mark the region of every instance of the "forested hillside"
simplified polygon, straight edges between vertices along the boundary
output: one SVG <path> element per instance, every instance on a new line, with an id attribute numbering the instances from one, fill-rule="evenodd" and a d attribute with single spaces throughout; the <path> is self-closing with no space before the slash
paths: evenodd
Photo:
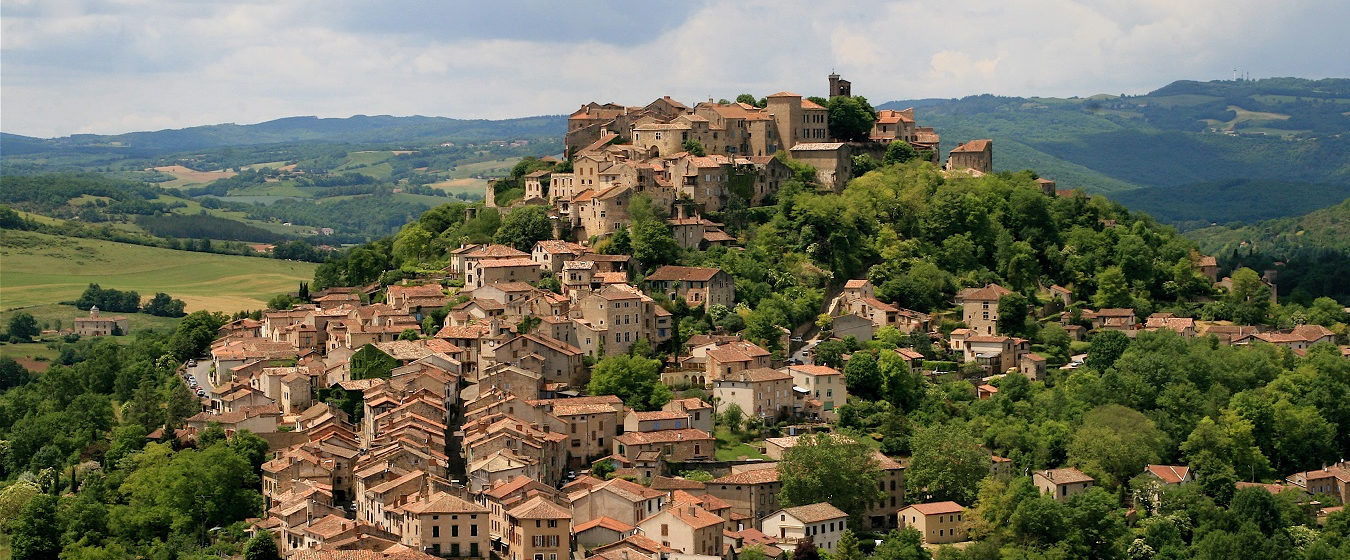
<path id="1" fill-rule="evenodd" d="M 1006 170 L 1033 169 L 1069 188 L 1080 187 L 1092 192 L 1113 193 L 1149 187 L 1182 194 L 1195 187 L 1226 195 L 1233 180 L 1257 182 L 1270 205 L 1259 218 L 1293 215 L 1313 209 L 1314 201 L 1299 201 L 1311 184 L 1344 194 L 1350 181 L 1350 79 L 1311 80 L 1275 78 L 1265 80 L 1208 82 L 1180 81 L 1141 96 L 1096 95 L 1084 98 L 1017 98 L 983 95 L 954 100 L 895 101 L 879 108 L 916 107 L 920 123 L 940 130 L 946 152 L 957 143 L 976 138 L 995 138 L 995 168 Z M 1181 197 L 1170 201 L 1160 194 L 1138 195 L 1139 209 L 1158 212 L 1158 218 L 1173 222 L 1225 223 L 1250 216 L 1250 207 L 1238 201 L 1251 199 L 1238 187 L 1236 197 Z"/>

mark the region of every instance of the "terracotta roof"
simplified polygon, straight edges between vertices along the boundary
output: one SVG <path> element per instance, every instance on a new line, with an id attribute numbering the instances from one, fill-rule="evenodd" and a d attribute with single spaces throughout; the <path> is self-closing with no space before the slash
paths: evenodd
<path id="1" fill-rule="evenodd" d="M 848 514 L 826 502 L 786 508 L 782 510 L 792 516 L 805 523 L 812 523 L 847 517 Z"/>
<path id="2" fill-rule="evenodd" d="M 1135 315 L 1134 309 L 1124 308 L 1107 308 L 1096 311 L 1096 315 L 1100 317 L 1130 317 Z"/>
<path id="3" fill-rule="evenodd" d="M 753 383 L 790 380 L 792 376 L 787 373 L 769 368 L 755 368 L 741 371 L 731 375 L 730 379 Z"/>
<path id="4" fill-rule="evenodd" d="M 483 268 L 527 267 L 537 267 L 540 265 L 527 257 L 515 257 L 509 258 L 496 259 L 480 263 Z"/>
<path id="5" fill-rule="evenodd" d="M 801 95 L 785 91 L 781 91 L 767 96 L 767 98 L 795 97 L 801 98 Z"/>
<path id="6" fill-rule="evenodd" d="M 537 496 L 508 511 L 507 515 L 520 519 L 571 519 L 571 512 L 541 496 Z"/>
<path id="7" fill-rule="evenodd" d="M 828 376 L 841 375 L 840 371 L 832 367 L 821 365 L 794 365 L 787 368 L 789 372 L 798 372 L 815 376 Z"/>
<path id="8" fill-rule="evenodd" d="M 596 527 L 600 527 L 621 533 L 628 533 L 636 529 L 635 527 L 621 521 L 606 516 L 602 516 L 573 527 L 572 532 L 577 534 Z"/>
<path id="9" fill-rule="evenodd" d="M 438 492 L 425 500 L 406 506 L 406 510 L 416 513 L 489 513 L 487 508 L 443 492 Z"/>
<path id="10" fill-rule="evenodd" d="M 825 107 L 820 105 L 809 99 L 803 99 L 801 105 L 803 109 L 822 110 L 826 109 Z"/>
<path id="11" fill-rule="evenodd" d="M 638 411 L 630 412 L 630 415 L 640 421 L 685 419 L 689 416 L 684 413 L 673 411 L 657 410 L 659 411 Z"/>
<path id="12" fill-rule="evenodd" d="M 924 515 L 939 515 L 944 514 L 959 513 L 963 511 L 963 507 L 953 501 L 913 504 L 904 509 L 913 509 Z"/>
<path id="13" fill-rule="evenodd" d="M 495 258 L 528 257 L 528 253 L 523 252 L 507 245 L 493 244 L 478 248 L 468 253 L 465 257 L 476 258 Z"/>
<path id="14" fill-rule="evenodd" d="M 754 484 L 775 483 L 780 481 L 779 472 L 776 466 L 770 467 L 754 469 L 732 474 L 712 480 L 708 484 Z"/>
<path id="15" fill-rule="evenodd" d="M 992 283 L 980 288 L 968 288 L 961 290 L 958 294 L 958 299 L 962 301 L 996 301 L 1003 295 L 1012 293 L 1013 292 L 997 284 Z"/>
<path id="16" fill-rule="evenodd" d="M 853 279 L 847 281 L 844 286 L 844 289 L 860 289 L 866 287 L 869 283 L 869 281 L 865 279 Z"/>
<path id="17" fill-rule="evenodd" d="M 628 446 L 669 443 L 680 441 L 703 441 L 715 439 L 711 435 L 702 430 L 690 428 L 685 429 L 663 430 L 648 432 L 627 432 L 614 438 L 615 440 Z"/>
<path id="18" fill-rule="evenodd" d="M 976 139 L 960 145 L 951 151 L 955 153 L 960 152 L 982 152 L 992 147 L 992 140 L 986 139 Z"/>
<path id="19" fill-rule="evenodd" d="M 709 281 L 721 270 L 716 268 L 694 267 L 690 267 L 666 265 L 659 268 L 646 278 L 650 281 Z"/>
<path id="20" fill-rule="evenodd" d="M 1161 465 L 1156 465 L 1150 464 L 1145 467 L 1149 472 L 1166 483 L 1171 484 L 1179 484 L 1187 479 L 1189 472 L 1189 467 L 1185 466 Z"/>
<path id="21" fill-rule="evenodd" d="M 695 529 L 698 529 L 710 526 L 725 523 L 722 518 L 696 505 L 682 505 L 679 507 L 667 510 L 675 517 Z"/>

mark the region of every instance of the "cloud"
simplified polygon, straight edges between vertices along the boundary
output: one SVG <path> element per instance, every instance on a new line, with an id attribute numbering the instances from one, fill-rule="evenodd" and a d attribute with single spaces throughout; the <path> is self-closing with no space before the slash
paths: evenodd
<path id="1" fill-rule="evenodd" d="M 0 117 L 5 131 L 46 137 L 81 132 L 105 133 L 228 122 L 253 122 L 293 115 L 409 114 L 496 118 L 565 113 L 592 99 L 637 104 L 665 94 L 687 101 L 790 90 L 807 95 L 824 95 L 825 75 L 834 69 L 854 83 L 854 91 L 874 101 L 987 94 L 1059 96 L 1148 91 L 1177 79 L 1221 79 L 1237 65 L 1257 76 L 1290 75 L 1317 77 L 1350 75 L 1339 26 L 1350 18 L 1350 5 L 1294 0 L 1275 9 L 1254 0 L 1192 0 L 1188 1 L 1010 0 L 996 3 L 862 2 L 843 8 L 802 0 L 723 2 L 529 1 L 478 3 L 324 0 L 209 2 L 137 0 L 7 0 L 0 32 Z"/>

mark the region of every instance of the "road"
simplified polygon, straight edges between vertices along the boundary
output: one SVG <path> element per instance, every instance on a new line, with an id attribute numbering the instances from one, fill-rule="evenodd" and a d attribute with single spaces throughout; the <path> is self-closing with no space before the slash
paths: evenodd
<path id="1" fill-rule="evenodd" d="M 813 350 L 821 341 L 817 338 L 813 338 L 810 340 L 806 341 L 804 345 L 794 353 L 792 354 L 792 358 L 798 360 L 801 364 L 808 365 L 813 364 Z"/>
<path id="2" fill-rule="evenodd" d="M 207 397 L 203 399 L 204 404 L 209 408 L 213 408 L 214 404 L 209 401 L 210 397 L 214 391 L 214 386 L 212 386 L 209 373 L 212 363 L 210 358 L 196 360 L 198 365 L 190 367 L 185 366 L 185 371 L 194 376 L 200 388 L 206 392 Z"/>

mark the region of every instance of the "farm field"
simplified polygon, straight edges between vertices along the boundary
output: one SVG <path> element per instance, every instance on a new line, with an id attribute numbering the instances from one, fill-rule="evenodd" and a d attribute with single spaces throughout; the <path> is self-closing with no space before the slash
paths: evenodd
<path id="1" fill-rule="evenodd" d="M 441 190 L 453 195 L 457 195 L 462 193 L 472 195 L 482 196 L 488 183 L 486 179 L 470 178 L 460 178 L 458 179 L 451 179 L 428 184 L 427 186 Z"/>
<path id="2" fill-rule="evenodd" d="M 97 283 L 106 288 L 138 291 L 144 297 L 162 291 L 185 301 L 189 312 L 200 309 L 229 312 L 262 308 L 272 295 L 295 290 L 299 281 L 311 279 L 317 264 L 239 256 L 180 251 L 88 239 L 54 236 L 36 233 L 6 230 L 0 234 L 0 310 L 51 304 L 76 299 L 89 283 Z"/>
<path id="3" fill-rule="evenodd" d="M 166 188 L 181 188 L 189 186 L 206 184 L 216 180 L 233 177 L 238 174 L 232 171 L 198 171 L 179 165 L 155 167 L 151 169 L 176 177 L 173 181 L 158 184 Z"/>

